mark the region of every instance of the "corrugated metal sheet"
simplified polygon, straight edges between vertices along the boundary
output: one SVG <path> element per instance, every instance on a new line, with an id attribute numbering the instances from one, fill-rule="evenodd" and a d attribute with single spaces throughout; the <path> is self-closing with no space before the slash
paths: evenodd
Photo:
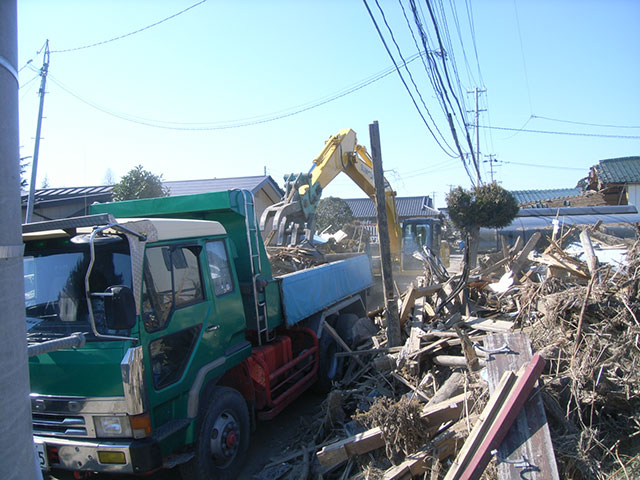
<path id="1" fill-rule="evenodd" d="M 432 203 L 430 197 L 426 196 L 416 196 L 414 197 L 395 197 L 396 207 L 399 217 L 404 218 L 414 217 L 437 216 L 440 212 L 436 209 L 429 207 Z M 357 199 L 345 199 L 353 214 L 356 219 L 375 218 L 376 216 L 375 204 L 370 198 L 359 198 Z"/>
<path id="2" fill-rule="evenodd" d="M 603 183 L 640 183 L 640 156 L 626 157 L 602 160 L 595 167 L 599 180 Z"/>
<path id="3" fill-rule="evenodd" d="M 514 190 L 510 191 L 515 197 L 519 204 L 534 202 L 539 202 L 548 201 L 554 199 L 562 198 L 580 195 L 580 189 L 576 188 L 566 188 L 562 189 L 531 190 Z"/>

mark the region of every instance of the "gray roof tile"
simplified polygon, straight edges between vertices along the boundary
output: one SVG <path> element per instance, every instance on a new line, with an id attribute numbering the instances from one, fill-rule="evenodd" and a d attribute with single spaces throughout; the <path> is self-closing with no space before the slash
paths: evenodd
<path id="1" fill-rule="evenodd" d="M 599 180 L 603 183 L 640 183 L 640 156 L 635 156 L 631 157 L 627 157 L 602 160 L 595 167 Z"/>

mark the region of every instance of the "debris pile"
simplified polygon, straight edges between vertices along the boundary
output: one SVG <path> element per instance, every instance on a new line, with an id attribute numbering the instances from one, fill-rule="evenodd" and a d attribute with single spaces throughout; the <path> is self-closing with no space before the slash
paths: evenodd
<path id="1" fill-rule="evenodd" d="M 389 479 L 421 478 L 450 480 L 455 478 L 606 479 L 640 478 L 640 243 L 628 244 L 590 230 L 570 230 L 560 236 L 535 234 L 525 243 L 503 248 L 500 253 L 480 259 L 478 268 L 451 276 L 426 253 L 421 255 L 428 270 L 427 278 L 410 286 L 398 299 L 404 345 L 389 347 L 385 333 L 385 316 L 378 311 L 369 314 L 380 330 L 359 344 L 349 345 L 336 355 L 357 361 L 345 362 L 346 370 L 325 401 L 323 411 L 312 423 L 305 425 L 298 445 L 306 445 L 276 460 L 256 478 Z M 625 255 L 612 261 L 599 253 L 621 248 Z M 281 474 L 264 475 L 279 466 Z"/>

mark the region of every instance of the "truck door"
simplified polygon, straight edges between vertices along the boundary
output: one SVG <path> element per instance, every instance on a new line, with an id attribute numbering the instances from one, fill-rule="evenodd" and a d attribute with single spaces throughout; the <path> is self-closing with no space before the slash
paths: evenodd
<path id="1" fill-rule="evenodd" d="M 177 382 L 183 375 L 196 349 L 197 342 L 210 314 L 211 304 L 207 302 L 203 284 L 202 270 L 199 261 L 203 247 L 196 244 L 174 244 L 147 247 L 145 254 L 145 264 L 143 269 L 142 318 L 144 327 L 143 344 L 149 359 L 152 380 L 155 390 L 161 390 Z"/>

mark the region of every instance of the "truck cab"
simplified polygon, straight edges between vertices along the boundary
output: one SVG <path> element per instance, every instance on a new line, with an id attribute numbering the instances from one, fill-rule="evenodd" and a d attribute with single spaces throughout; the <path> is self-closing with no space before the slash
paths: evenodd
<path id="1" fill-rule="evenodd" d="M 274 280 L 258 230 L 248 221 L 250 198 L 244 191 L 97 205 L 92 216 L 23 225 L 26 307 L 34 439 L 42 469 L 139 474 L 180 465 L 192 479 L 234 478 L 247 448 L 252 417 L 270 419 L 326 372 L 319 358 L 335 351 L 328 335 L 321 333 L 324 322 L 336 325 L 337 318 L 356 318 L 364 314 L 363 292 L 371 282 L 366 275 L 356 283 L 350 280 L 310 310 L 308 301 L 299 302 L 320 275 L 335 275 L 335 268 Z"/>

